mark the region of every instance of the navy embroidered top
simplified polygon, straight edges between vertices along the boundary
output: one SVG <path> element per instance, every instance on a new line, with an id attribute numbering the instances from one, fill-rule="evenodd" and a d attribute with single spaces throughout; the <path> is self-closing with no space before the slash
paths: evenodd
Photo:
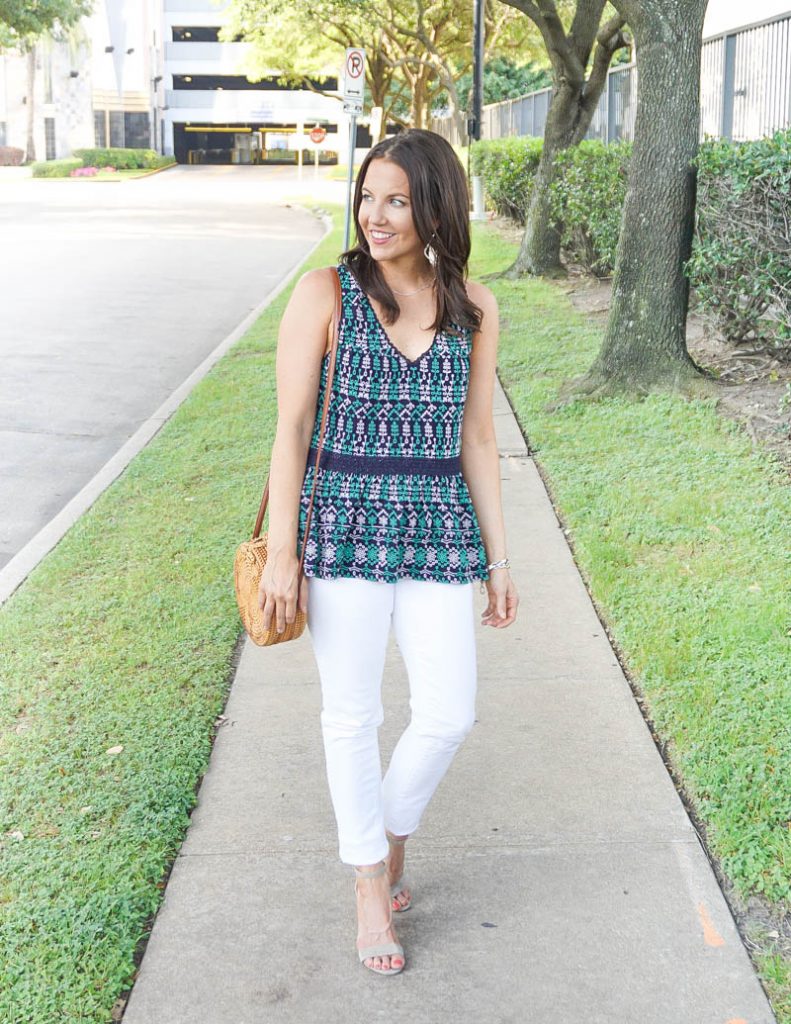
<path id="1" fill-rule="evenodd" d="M 339 265 L 342 311 L 335 368 L 310 531 L 304 561 L 304 575 L 326 578 L 346 576 L 390 583 L 404 577 L 453 583 L 488 578 L 486 555 L 476 514 L 461 469 L 461 430 L 470 369 L 472 328 L 437 331 L 430 347 L 415 360 L 408 359 L 393 345 L 359 282 L 348 267 Z M 301 552 L 314 471 L 330 355 L 323 360 L 315 421 L 300 498 L 297 553 Z"/>

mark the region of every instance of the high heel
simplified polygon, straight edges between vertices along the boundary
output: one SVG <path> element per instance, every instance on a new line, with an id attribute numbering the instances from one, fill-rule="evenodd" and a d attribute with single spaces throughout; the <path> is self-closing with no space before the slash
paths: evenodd
<path id="1" fill-rule="evenodd" d="M 396 942 L 390 941 L 357 949 L 360 962 L 375 973 L 385 975 L 394 975 L 400 973 L 405 965 L 405 959 L 403 946 Z M 386 872 L 386 864 L 383 860 L 377 867 L 371 870 L 364 870 L 355 866 L 355 894 L 359 892 L 357 880 L 361 878 L 375 878 Z M 381 957 L 388 954 L 391 958 L 391 966 L 387 969 L 363 964 L 367 958 Z M 389 910 L 389 919 L 386 927 L 378 934 L 382 934 L 392 926 L 392 917 L 393 913 L 392 906 Z M 392 967 L 392 959 L 395 955 L 402 960 L 401 966 Z"/>
<path id="2" fill-rule="evenodd" d="M 402 912 L 407 910 L 412 906 L 411 887 L 402 874 L 401 878 L 391 885 L 391 909 L 395 912 Z M 409 836 L 399 837 L 394 836 L 390 831 L 386 829 L 386 835 L 390 844 L 403 846 Z M 401 904 L 395 897 L 402 892 L 406 888 L 410 888 L 410 898 L 405 904 Z"/>

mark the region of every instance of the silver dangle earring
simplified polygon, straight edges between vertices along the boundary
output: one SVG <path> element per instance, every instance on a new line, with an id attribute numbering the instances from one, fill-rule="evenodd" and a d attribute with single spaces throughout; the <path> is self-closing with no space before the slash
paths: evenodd
<path id="1" fill-rule="evenodd" d="M 438 256 L 437 252 L 431 244 L 430 240 L 426 244 L 423 251 L 425 257 L 432 267 L 432 268 L 436 268 Z M 435 232 L 432 232 L 432 238 L 436 237 Z"/>

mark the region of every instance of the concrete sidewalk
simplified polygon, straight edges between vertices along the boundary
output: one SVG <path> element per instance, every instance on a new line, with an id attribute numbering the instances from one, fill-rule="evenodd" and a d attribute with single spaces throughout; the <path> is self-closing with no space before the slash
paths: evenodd
<path id="1" fill-rule="evenodd" d="M 125 1024 L 355 1024 L 362 1021 L 515 1024 L 773 1024 L 774 1017 L 711 869 L 591 603 L 542 483 L 498 383 L 496 408 L 509 553 L 521 599 L 519 620 L 503 631 L 478 626 L 479 718 L 407 847 L 407 873 L 414 890 L 414 907 L 394 920 L 408 960 L 404 973 L 391 979 L 375 976 L 358 962 L 352 870 L 338 861 L 335 827 L 324 771 L 318 677 L 307 631 L 298 641 L 264 650 L 246 642 L 188 835 L 175 863 L 124 1018 Z M 379 733 L 384 767 L 409 714 L 405 672 L 392 635 L 383 684 L 387 720 Z M 478 619 L 486 603 L 476 588 Z"/>

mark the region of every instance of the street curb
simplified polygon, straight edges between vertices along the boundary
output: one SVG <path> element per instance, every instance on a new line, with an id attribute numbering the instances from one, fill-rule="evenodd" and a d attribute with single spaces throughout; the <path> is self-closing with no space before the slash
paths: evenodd
<path id="1" fill-rule="evenodd" d="M 159 167 L 147 169 L 146 173 L 145 173 L 121 180 L 137 180 L 160 173 L 178 166 L 178 162 L 176 162 Z"/>
<path id="2" fill-rule="evenodd" d="M 71 527 L 93 504 L 158 432 L 218 360 L 224 355 L 258 318 L 266 308 L 288 285 L 304 264 L 323 242 L 332 229 L 332 217 L 323 213 L 320 218 L 325 228 L 324 233 L 296 265 L 234 329 L 215 348 L 184 381 L 136 431 L 88 482 L 0 571 L 0 608 L 6 602 L 32 571 L 57 544 Z"/>

